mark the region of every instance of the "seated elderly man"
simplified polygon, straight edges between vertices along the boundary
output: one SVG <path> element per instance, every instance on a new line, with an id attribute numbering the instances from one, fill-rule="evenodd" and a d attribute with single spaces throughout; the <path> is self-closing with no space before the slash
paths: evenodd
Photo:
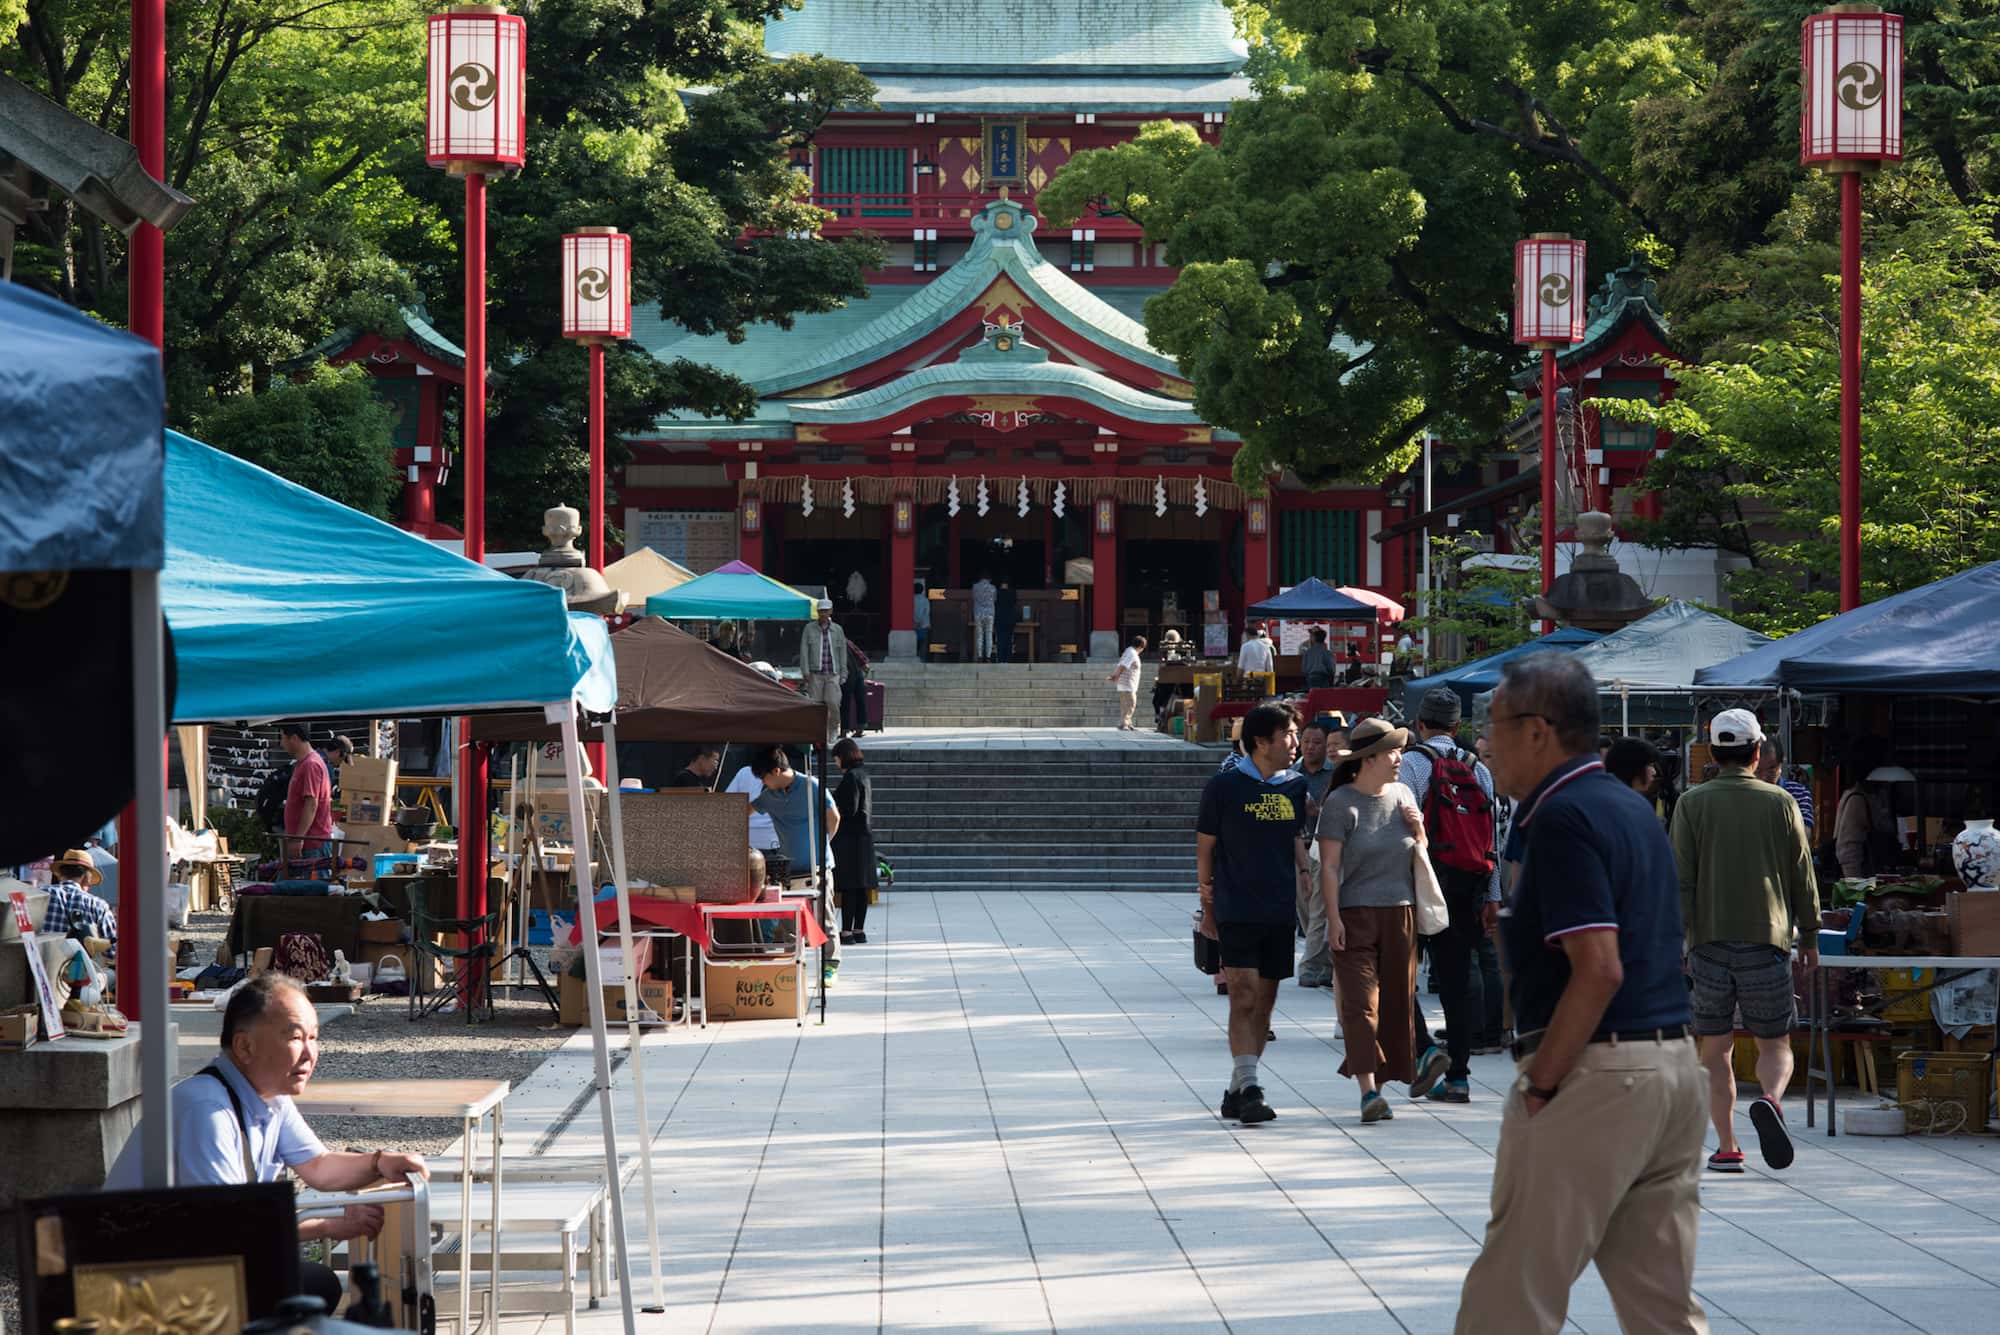
<path id="1" fill-rule="evenodd" d="M 318 1016 L 302 988 L 286 974 L 266 973 L 245 984 L 231 997 L 223 1018 L 221 1050 L 212 1062 L 172 1091 L 174 1178 L 176 1185 L 224 1185 L 275 1181 L 284 1166 L 308 1186 L 321 1191 L 352 1191 L 383 1181 L 430 1176 L 422 1156 L 377 1150 L 368 1153 L 328 1151 L 305 1123 L 291 1102 L 309 1083 L 318 1058 Z M 376 1235 L 383 1221 L 379 1206 L 350 1206 L 341 1215 L 300 1221 L 300 1240 L 342 1240 Z M 137 1189 L 143 1185 L 137 1128 L 104 1183 L 107 1190 Z M 324 1265 L 301 1263 L 302 1289 L 336 1307 L 341 1294 L 339 1279 Z"/>
<path id="2" fill-rule="evenodd" d="M 50 887 L 41 931 L 52 936 L 64 936 L 77 927 L 84 929 L 88 935 L 116 943 L 116 912 L 109 902 L 91 891 L 104 880 L 87 850 L 71 849 L 53 863 L 54 881 Z"/>

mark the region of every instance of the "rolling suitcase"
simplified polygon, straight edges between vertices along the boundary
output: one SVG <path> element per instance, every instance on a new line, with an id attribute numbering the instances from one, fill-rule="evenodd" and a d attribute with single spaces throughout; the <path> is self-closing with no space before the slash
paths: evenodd
<path id="1" fill-rule="evenodd" d="M 871 680 L 866 683 L 864 731 L 872 731 L 879 732 L 884 730 L 885 688 L 883 683 Z"/>

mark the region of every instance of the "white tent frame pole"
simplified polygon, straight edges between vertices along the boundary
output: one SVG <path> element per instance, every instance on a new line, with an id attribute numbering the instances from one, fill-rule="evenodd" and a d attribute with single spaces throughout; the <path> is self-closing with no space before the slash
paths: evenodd
<path id="1" fill-rule="evenodd" d="M 608 1052 L 608 1042 L 589 861 L 588 836 L 574 841 L 573 872 L 586 975 L 585 979 L 604 1152 L 611 1205 L 613 1235 L 623 1326 L 626 1335 L 636 1335 L 626 1240 L 626 1226 Z M 580 819 L 586 811 L 581 768 L 581 752 L 573 700 L 549 706 L 550 722 L 561 722 L 567 790 L 572 812 Z M 629 993 L 632 961 L 628 942 L 624 961 Z"/>
<path id="2" fill-rule="evenodd" d="M 170 1015 L 166 952 L 169 930 L 166 889 L 168 871 L 165 832 L 165 753 L 164 652 L 159 570 L 131 571 L 133 664 L 132 722 L 136 849 L 121 849 L 121 893 L 136 895 L 138 939 L 129 947 L 138 951 L 138 984 L 140 1008 L 141 1122 L 139 1129 L 143 1182 L 149 1189 L 173 1186 L 171 1090 L 176 1074 L 176 1047 Z"/>
<path id="3" fill-rule="evenodd" d="M 664 1293 L 652 1156 L 652 1136 L 642 1059 L 642 1041 L 636 980 L 630 962 L 634 957 L 633 934 L 621 808 L 622 800 L 614 719 L 607 719 L 602 727 L 612 870 L 618 911 L 621 948 L 628 963 L 626 971 L 629 1063 L 635 1096 L 647 1234 L 652 1273 L 652 1302 L 643 1309 L 649 1312 L 665 1312 Z M 671 1024 L 671 1003 L 663 1019 Z"/>

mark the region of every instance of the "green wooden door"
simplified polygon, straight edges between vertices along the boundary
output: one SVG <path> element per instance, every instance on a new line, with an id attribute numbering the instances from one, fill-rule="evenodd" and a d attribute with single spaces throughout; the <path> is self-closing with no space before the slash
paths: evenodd
<path id="1" fill-rule="evenodd" d="M 1297 585 L 1309 577 L 1317 577 L 1334 586 L 1359 584 L 1362 531 L 1360 511 L 1281 511 L 1279 542 L 1280 583 L 1287 586 Z"/>
<path id="2" fill-rule="evenodd" d="M 907 149 L 895 148 L 836 147 L 820 151 L 820 191 L 822 205 L 845 217 L 910 217 Z M 896 197 L 892 199 L 873 198 L 881 196 Z"/>

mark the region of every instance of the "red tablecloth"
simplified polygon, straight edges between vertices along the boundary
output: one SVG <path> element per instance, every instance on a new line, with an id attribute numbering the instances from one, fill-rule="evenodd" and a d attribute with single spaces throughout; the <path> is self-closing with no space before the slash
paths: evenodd
<path id="1" fill-rule="evenodd" d="M 692 904 L 633 895 L 629 901 L 634 924 L 664 928 L 691 938 L 705 951 L 711 948 L 712 940 L 706 924 L 712 918 L 749 919 L 782 919 L 788 916 L 795 917 L 809 947 L 825 945 L 827 937 L 808 906 L 795 903 L 753 903 L 738 905 Z M 595 904 L 599 931 L 615 931 L 619 923 L 616 900 L 605 900 Z M 574 945 L 580 938 L 573 928 L 569 939 Z"/>

